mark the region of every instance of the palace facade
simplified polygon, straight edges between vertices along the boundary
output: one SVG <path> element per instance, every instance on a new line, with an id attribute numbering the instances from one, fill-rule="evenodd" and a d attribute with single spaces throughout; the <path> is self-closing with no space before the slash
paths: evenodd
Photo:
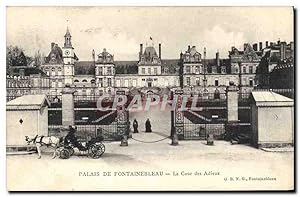
<path id="1" fill-rule="evenodd" d="M 74 87 L 77 95 L 85 96 L 94 95 L 113 95 L 119 90 L 125 90 L 126 94 L 146 93 L 150 92 L 155 94 L 166 93 L 173 89 L 183 88 L 186 93 L 191 94 L 214 93 L 217 92 L 224 93 L 231 80 L 237 85 L 242 93 L 248 93 L 259 84 L 256 75 L 263 56 L 269 50 L 267 45 L 263 50 L 262 43 L 251 45 L 245 42 L 243 50 L 232 47 L 229 53 L 229 58 L 225 59 L 220 59 L 218 51 L 214 59 L 206 59 L 206 48 L 203 49 L 203 54 L 197 50 L 196 46 L 188 46 L 185 52 L 181 52 L 178 59 L 169 60 L 167 59 L 162 59 L 162 45 L 158 43 L 158 52 L 153 44 L 144 48 L 141 43 L 137 61 L 114 61 L 114 55 L 104 48 L 102 52 L 97 53 L 93 50 L 91 54 L 91 61 L 80 61 L 75 52 L 75 48 L 72 44 L 72 37 L 68 27 L 64 36 L 64 43 L 62 47 L 55 43 L 51 43 L 49 55 L 45 58 L 44 64 L 40 66 L 38 73 L 24 75 L 24 73 L 19 72 L 19 77 L 14 76 L 9 71 L 7 86 L 8 95 L 13 95 L 18 87 L 25 90 L 17 94 L 25 94 L 46 93 L 53 96 L 60 95 L 63 88 L 67 85 Z M 282 53 L 287 57 L 290 52 Z M 20 83 L 14 81 L 16 80 L 23 81 Z M 15 85 L 22 84 L 22 86 Z"/>

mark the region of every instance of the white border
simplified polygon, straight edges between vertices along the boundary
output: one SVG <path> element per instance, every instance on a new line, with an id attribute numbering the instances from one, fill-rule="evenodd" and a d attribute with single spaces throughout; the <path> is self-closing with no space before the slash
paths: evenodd
<path id="1" fill-rule="evenodd" d="M 0 99 L 0 106 L 1 134 L 0 138 L 1 150 L 1 169 L 0 190 L 1 195 L 6 196 L 10 194 L 6 190 L 6 181 L 5 144 L 5 134 L 6 130 L 5 125 L 5 106 L 6 100 L 5 96 L 6 92 L 5 71 L 6 65 L 5 67 L 6 31 L 6 6 L 98 6 L 114 6 L 118 5 L 125 6 L 295 6 L 296 9 L 299 9 L 299 1 L 293 0 L 288 1 L 286 0 L 251 0 L 247 1 L 235 0 L 229 0 L 225 1 L 219 0 L 208 0 L 204 1 L 188 0 L 181 1 L 167 0 L 154 0 L 141 2 L 141 0 L 128 0 L 124 1 L 120 0 L 107 0 L 103 1 L 91 0 L 78 1 L 72 0 L 66 0 L 62 2 L 62 0 L 9 0 L 2 0 L 0 3 L 0 41 L 1 45 L 0 49 L 1 51 L 0 62 L 1 68 L 0 86 L 2 95 Z M 297 137 L 297 159 L 299 156 L 299 152 L 298 148 L 299 140 L 299 134 L 296 129 Z M 297 49 L 296 60 L 297 60 L 299 56 L 298 43 L 297 39 L 296 48 Z M 299 95 L 299 79 L 297 82 L 297 99 Z M 298 32 L 299 20 L 296 20 L 296 32 Z M 296 62 L 296 67 L 298 67 L 296 76 L 299 76 L 300 69 Z M 153 192 L 152 195 L 159 196 L 165 195 L 162 193 L 158 194 Z M 112 195 L 133 195 L 131 194 L 122 194 L 118 193 Z M 299 125 L 300 119 L 298 115 L 296 120 Z M 299 190 L 299 181 L 297 181 L 297 187 Z M 285 196 L 289 194 L 280 194 L 280 196 Z M 45 196 L 51 195 L 50 193 L 46 193 Z M 297 14 L 299 17 L 299 10 L 297 10 Z M 78 195 L 87 195 L 82 193 Z M 69 193 L 66 195 L 74 195 Z M 102 195 L 109 195 L 107 194 L 99 194 Z M 259 195 L 266 195 L 264 194 L 256 194 Z M 32 195 L 31 193 L 26 195 Z M 225 195 L 223 193 L 219 195 Z M 173 193 L 168 195 L 174 195 Z M 212 195 L 218 195 L 217 193 Z M 242 193 L 237 195 L 243 195 Z M 273 195 L 274 193 L 268 194 Z M 229 193 L 228 195 L 233 195 Z M 297 110 L 298 112 L 298 105 Z"/>

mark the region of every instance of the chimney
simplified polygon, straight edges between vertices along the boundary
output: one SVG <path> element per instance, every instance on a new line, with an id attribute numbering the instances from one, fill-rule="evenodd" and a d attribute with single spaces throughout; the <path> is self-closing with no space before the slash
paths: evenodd
<path id="1" fill-rule="evenodd" d="M 266 49 L 268 46 L 268 41 L 266 41 Z"/>
<path id="2" fill-rule="evenodd" d="M 140 54 L 139 52 L 140 59 L 143 52 L 143 44 L 141 42 L 140 47 Z"/>
<path id="3" fill-rule="evenodd" d="M 257 51 L 257 43 L 253 44 L 253 50 L 256 51 Z"/>
<path id="4" fill-rule="evenodd" d="M 244 43 L 244 52 L 246 50 L 247 44 L 248 43 Z"/>
<path id="5" fill-rule="evenodd" d="M 218 67 L 220 66 L 220 62 L 219 53 L 218 51 L 216 54 L 216 63 Z"/>
<path id="6" fill-rule="evenodd" d="M 190 45 L 188 45 L 188 52 L 190 52 Z"/>
<path id="7" fill-rule="evenodd" d="M 262 47 L 262 42 L 259 42 L 259 51 L 262 51 L 263 45 Z"/>
<path id="8" fill-rule="evenodd" d="M 273 42 L 270 42 L 270 47 L 273 47 Z"/>
<path id="9" fill-rule="evenodd" d="M 161 60 L 161 43 L 159 43 L 159 57 Z"/>
<path id="10" fill-rule="evenodd" d="M 280 45 L 280 56 L 281 60 L 285 60 L 286 58 L 286 42 L 281 42 Z"/>
<path id="11" fill-rule="evenodd" d="M 55 45 L 55 43 L 53 41 L 51 44 L 51 51 Z"/>
<path id="12" fill-rule="evenodd" d="M 183 58 L 183 53 L 181 51 L 180 56 L 181 61 Z"/>

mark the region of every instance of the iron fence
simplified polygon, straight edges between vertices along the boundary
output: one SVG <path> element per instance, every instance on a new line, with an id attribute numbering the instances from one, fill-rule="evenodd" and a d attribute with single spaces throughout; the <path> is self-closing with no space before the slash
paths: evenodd
<path id="1" fill-rule="evenodd" d="M 105 141 L 119 141 L 121 140 L 124 133 L 118 131 L 117 128 L 117 122 L 113 122 L 112 124 L 108 125 L 76 125 L 77 128 L 76 135 L 80 141 L 86 141 L 93 137 L 101 136 L 103 137 Z M 67 134 L 68 130 L 69 129 L 61 125 L 49 125 L 48 128 L 48 135 L 51 136 L 63 137 Z"/>

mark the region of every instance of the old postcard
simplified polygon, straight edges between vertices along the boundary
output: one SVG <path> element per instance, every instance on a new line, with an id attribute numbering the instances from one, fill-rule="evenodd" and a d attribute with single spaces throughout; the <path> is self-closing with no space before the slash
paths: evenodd
<path id="1" fill-rule="evenodd" d="M 8 7 L 6 9 L 7 24 L 6 47 L 6 134 L 7 190 L 12 191 L 260 191 L 294 191 L 294 55 L 295 51 L 294 36 L 294 7 Z"/>

